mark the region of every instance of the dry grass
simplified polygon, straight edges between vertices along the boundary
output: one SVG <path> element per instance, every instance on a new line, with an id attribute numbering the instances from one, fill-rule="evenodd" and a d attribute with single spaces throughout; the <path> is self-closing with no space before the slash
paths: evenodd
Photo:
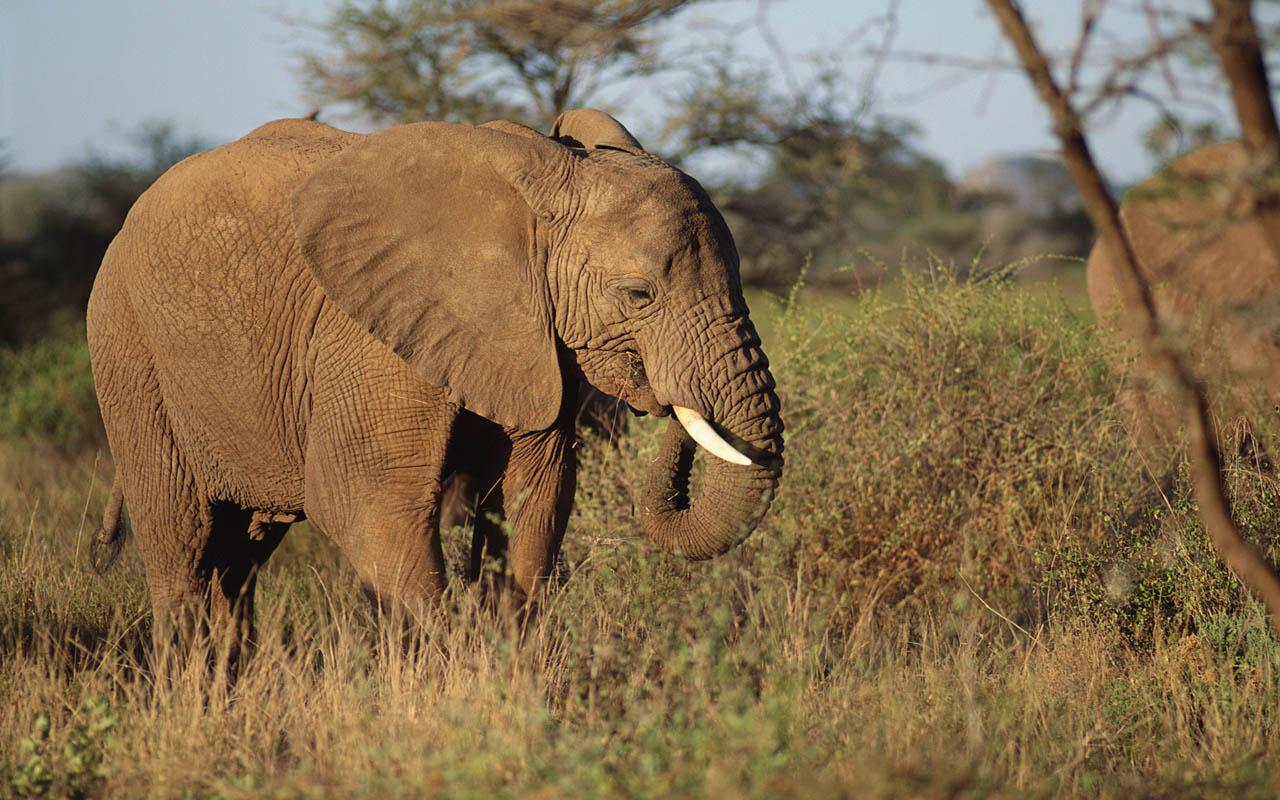
<path id="1" fill-rule="evenodd" d="M 290 535 L 262 579 L 260 648 L 234 688 L 209 683 L 202 668 L 157 684 L 143 662 L 149 624 L 142 567 L 132 551 L 105 577 L 86 570 L 81 515 L 98 513 L 109 467 L 82 450 L 68 454 L 10 441 L 0 467 L 0 792 L 54 796 L 741 796 L 1274 796 L 1277 791 L 1280 656 L 1260 611 L 1210 557 L 1180 482 L 1166 503 L 1139 467 L 1110 406 L 1115 387 L 1089 323 L 1058 300 L 1001 283 L 959 284 L 944 278 L 849 302 L 755 302 L 788 411 L 788 469 L 776 507 L 748 545 L 713 563 L 690 565 L 648 550 L 630 519 L 630 492 L 661 425 L 642 423 L 619 451 L 587 446 L 561 580 L 540 617 L 521 635 L 510 617 L 482 608 L 473 589 L 457 584 L 446 609 L 409 644 L 375 624 L 339 554 L 304 525 Z M 1274 480 L 1241 467 L 1232 478 L 1246 526 L 1269 547 L 1277 543 Z"/>

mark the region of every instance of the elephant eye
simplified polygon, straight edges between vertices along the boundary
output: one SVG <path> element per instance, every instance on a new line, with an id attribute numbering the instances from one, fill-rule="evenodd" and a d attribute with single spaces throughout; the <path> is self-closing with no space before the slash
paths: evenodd
<path id="1" fill-rule="evenodd" d="M 652 302 L 652 295 L 648 289 L 642 288 L 632 288 L 627 290 L 628 301 L 633 305 L 639 307 Z"/>
<path id="2" fill-rule="evenodd" d="M 637 281 L 630 281 L 617 287 L 616 291 L 626 306 L 634 310 L 639 310 L 651 304 L 654 299 L 654 291 L 646 283 Z"/>

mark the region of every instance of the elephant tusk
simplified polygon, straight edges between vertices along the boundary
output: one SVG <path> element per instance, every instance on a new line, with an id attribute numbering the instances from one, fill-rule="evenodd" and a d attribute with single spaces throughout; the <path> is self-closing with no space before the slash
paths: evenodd
<path id="1" fill-rule="evenodd" d="M 687 407 L 673 405 L 672 409 L 677 419 L 695 442 L 717 457 L 734 464 L 746 466 L 753 463 L 751 459 L 741 453 L 721 437 L 701 414 Z"/>

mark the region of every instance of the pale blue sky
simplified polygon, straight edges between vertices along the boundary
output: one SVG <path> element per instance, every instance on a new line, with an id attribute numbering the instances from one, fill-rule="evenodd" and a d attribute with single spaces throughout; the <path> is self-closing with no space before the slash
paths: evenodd
<path id="1" fill-rule="evenodd" d="M 108 151 L 121 145 L 123 133 L 145 119 L 172 119 L 185 132 L 220 141 L 232 139 L 270 119 L 309 112 L 297 74 L 297 52 L 308 36 L 284 18 L 322 18 L 331 0 L 0 0 L 0 137 L 18 170 L 45 169 L 83 156 L 91 146 Z M 1051 147 L 1046 116 L 1020 75 L 988 75 L 894 60 L 884 65 L 878 85 L 882 111 L 915 119 L 924 131 L 919 144 L 957 173 L 996 155 Z M 896 49 L 983 58 L 1005 50 L 981 0 L 902 0 Z M 771 22 L 785 48 L 794 53 L 839 45 L 870 16 L 884 9 L 885 0 L 780 0 L 771 9 Z M 1137 107 L 1095 129 L 1095 147 L 1115 180 L 1136 177 L 1149 168 L 1136 137 L 1153 116 L 1148 109 Z M 706 21 L 749 19 L 757 6 L 754 0 L 724 0 L 679 19 L 675 41 L 715 47 Z M 1079 13 L 1079 0 L 1032 0 L 1026 4 L 1044 40 L 1061 45 L 1074 39 Z M 641 131 L 658 116 L 653 93 L 641 91 L 615 109 L 624 121 Z M 1146 35 L 1140 19 L 1116 17 L 1109 24 L 1118 38 L 1133 39 Z M 748 33 L 741 41 L 740 51 L 765 58 L 767 51 L 760 38 Z M 857 56 L 865 42 L 847 48 L 849 73 L 859 77 L 867 62 Z M 1198 8 L 1208 3 L 1173 0 L 1180 7 Z"/>

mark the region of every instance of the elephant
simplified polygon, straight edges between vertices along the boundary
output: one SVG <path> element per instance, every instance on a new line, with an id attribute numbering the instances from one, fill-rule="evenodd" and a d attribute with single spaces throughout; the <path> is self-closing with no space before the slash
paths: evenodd
<path id="1" fill-rule="evenodd" d="M 1164 170 L 1129 191 L 1121 206 L 1121 218 L 1164 329 L 1206 387 L 1219 428 L 1240 446 L 1266 443 L 1240 434 L 1251 432 L 1250 422 L 1272 422 L 1280 399 L 1280 263 L 1253 209 L 1255 198 L 1245 179 L 1249 160 L 1241 142 L 1233 141 L 1205 146 L 1177 159 Z M 1120 402 L 1143 450 L 1168 452 L 1180 419 L 1158 387 L 1159 378 L 1138 362 L 1132 385 L 1124 390 Z M 1086 265 L 1086 284 L 1091 305 L 1102 324 L 1123 331 L 1128 310 L 1121 300 L 1116 262 L 1100 241 L 1092 250 Z M 1126 362 L 1132 347 L 1121 354 Z"/>
<path id="2" fill-rule="evenodd" d="M 744 298 L 733 236 L 704 189 L 691 177 L 644 150 L 620 122 L 597 110 L 579 109 L 561 116 L 552 139 L 506 123 L 483 126 L 427 121 L 359 135 L 307 120 L 283 119 L 173 166 L 140 197 L 104 256 L 88 304 L 87 329 L 92 373 L 117 474 L 97 542 L 99 551 L 119 550 L 121 506 L 126 506 L 146 571 L 156 642 L 184 642 L 225 629 L 234 650 L 252 639 L 255 577 L 294 521 L 305 518 L 334 541 L 373 595 L 420 618 L 439 606 L 447 575 L 438 532 L 441 494 L 448 459 L 466 453 L 477 426 L 507 442 L 502 478 L 514 581 L 526 596 L 536 599 L 556 562 L 576 486 L 572 427 L 580 380 L 644 412 L 672 418 L 635 501 L 637 522 L 654 546 L 696 561 L 726 552 L 757 528 L 783 474 L 783 421 L 775 382 Z M 698 451 L 709 454 L 694 490 L 689 476 Z"/>

